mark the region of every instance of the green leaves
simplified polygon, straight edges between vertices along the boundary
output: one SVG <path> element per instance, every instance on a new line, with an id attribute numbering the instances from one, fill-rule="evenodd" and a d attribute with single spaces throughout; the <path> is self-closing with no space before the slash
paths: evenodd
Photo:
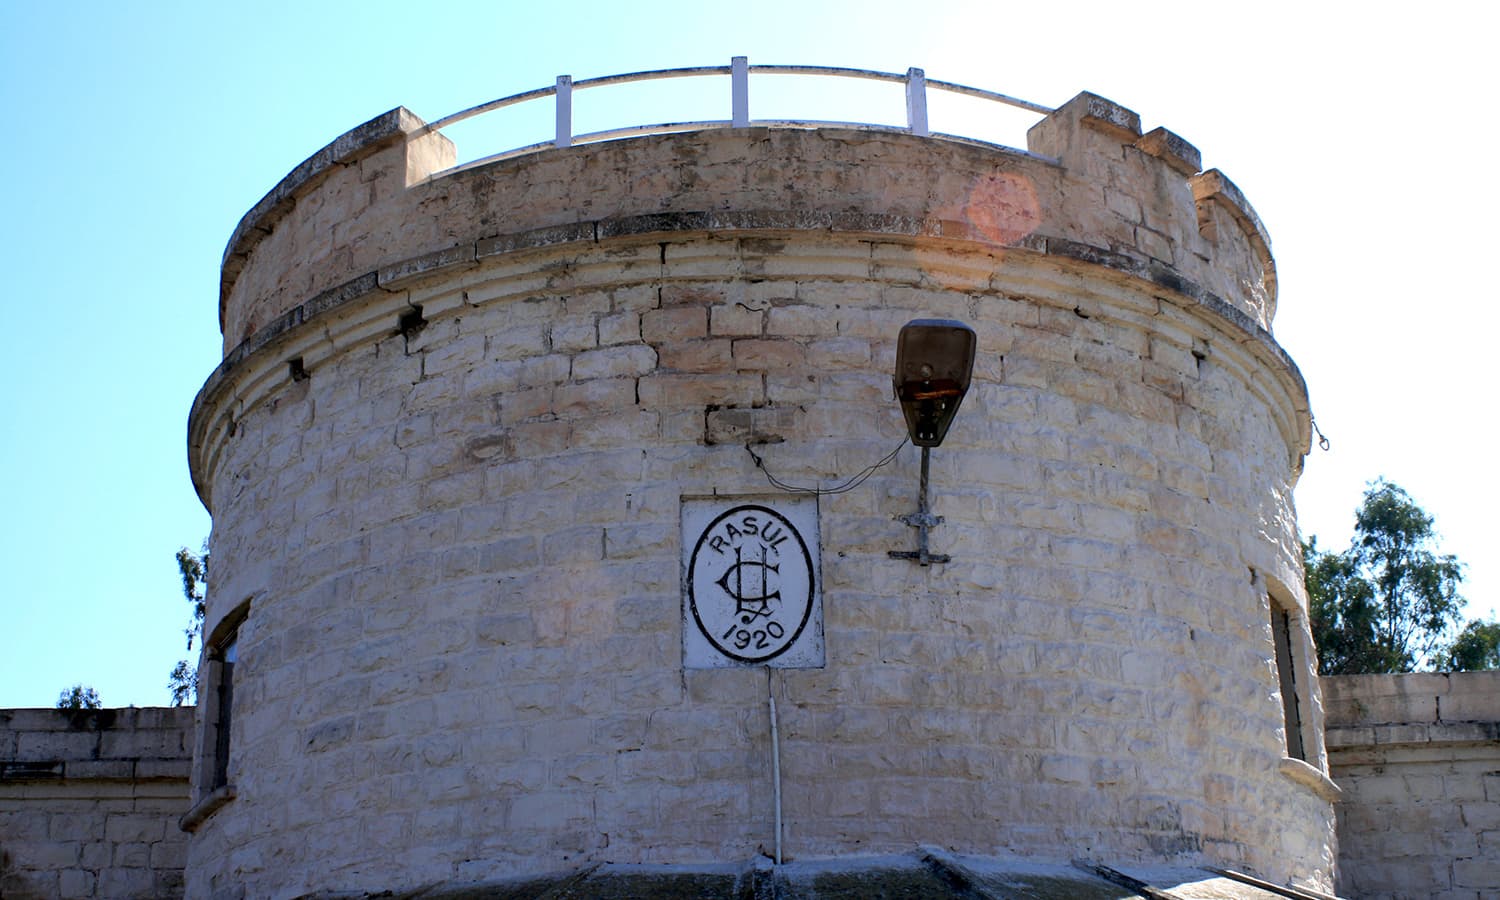
<path id="1" fill-rule="evenodd" d="M 192 605 L 193 611 L 189 626 L 185 631 L 187 650 L 192 651 L 195 639 L 200 636 L 205 614 L 206 581 L 209 556 L 208 546 L 205 540 L 200 554 L 195 554 L 184 546 L 177 551 L 176 560 L 181 578 L 184 598 Z M 168 685 L 174 707 L 196 702 L 198 684 L 196 666 L 185 659 L 179 661 L 171 672 Z"/>
<path id="2" fill-rule="evenodd" d="M 1500 668 L 1500 622 L 1485 622 L 1478 620 L 1471 620 L 1448 648 L 1443 667 L 1449 671 L 1474 671 Z"/>
<path id="3" fill-rule="evenodd" d="M 71 710 L 98 709 L 103 706 L 95 688 L 78 684 L 61 692 L 55 708 Z"/>
<path id="4" fill-rule="evenodd" d="M 1454 556 L 1435 553 L 1434 520 L 1400 487 L 1380 479 L 1370 485 L 1356 514 L 1355 535 L 1348 550 L 1337 554 L 1317 550 L 1316 539 L 1302 544 L 1313 634 L 1320 651 L 1319 674 L 1392 673 L 1414 671 L 1419 665 L 1442 666 L 1448 655 L 1441 642 L 1458 620 L 1465 601 L 1457 594 L 1463 567 Z"/>

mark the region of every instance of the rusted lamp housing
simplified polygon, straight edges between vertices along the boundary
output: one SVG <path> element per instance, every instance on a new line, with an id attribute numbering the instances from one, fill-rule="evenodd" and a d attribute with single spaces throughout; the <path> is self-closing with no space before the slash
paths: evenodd
<path id="1" fill-rule="evenodd" d="M 901 405 L 913 445 L 925 448 L 940 446 L 969 387 L 978 339 L 972 328 L 960 321 L 943 319 L 917 319 L 906 324 L 899 332 L 894 380 L 895 395 Z"/>
<path id="2" fill-rule="evenodd" d="M 907 323 L 899 333 L 893 385 L 896 397 L 902 408 L 912 443 L 922 448 L 918 511 L 898 519 L 919 530 L 919 549 L 915 551 L 889 551 L 891 558 L 910 559 L 923 566 L 951 561 L 951 556 L 929 552 L 928 530 L 943 519 L 930 514 L 928 496 L 930 448 L 941 444 L 969 387 L 976 353 L 977 337 L 972 328 L 960 321 L 941 319 L 918 319 Z"/>

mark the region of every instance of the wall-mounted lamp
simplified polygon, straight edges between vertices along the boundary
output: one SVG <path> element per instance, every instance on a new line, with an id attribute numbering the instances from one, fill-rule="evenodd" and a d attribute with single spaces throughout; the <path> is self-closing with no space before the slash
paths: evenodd
<path id="1" fill-rule="evenodd" d="M 913 444 L 922 448 L 918 512 L 900 517 L 904 523 L 919 529 L 919 549 L 915 551 L 888 551 L 892 558 L 911 559 L 923 566 L 951 561 L 950 555 L 929 553 L 928 529 L 944 520 L 930 514 L 928 496 L 930 448 L 940 445 L 969 387 L 977 344 L 976 334 L 969 326 L 956 320 L 936 319 L 917 319 L 906 324 L 899 333 L 893 385 L 896 397 L 902 408 Z"/>

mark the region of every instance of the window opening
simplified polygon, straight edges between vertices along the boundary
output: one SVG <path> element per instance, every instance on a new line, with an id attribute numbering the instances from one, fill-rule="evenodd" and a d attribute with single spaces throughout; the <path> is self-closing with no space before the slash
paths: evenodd
<path id="1" fill-rule="evenodd" d="M 213 773 L 210 789 L 214 790 L 228 785 L 228 766 L 230 751 L 230 738 L 233 704 L 233 674 L 237 657 L 237 629 L 228 635 L 215 651 L 218 679 L 216 695 L 217 707 L 214 725 L 215 731 Z"/>
<path id="2" fill-rule="evenodd" d="M 1296 680 L 1296 668 L 1292 650 L 1293 627 L 1291 614 L 1282 608 L 1272 596 L 1269 601 L 1276 665 L 1283 708 L 1288 757 L 1306 761 L 1306 757 Z"/>

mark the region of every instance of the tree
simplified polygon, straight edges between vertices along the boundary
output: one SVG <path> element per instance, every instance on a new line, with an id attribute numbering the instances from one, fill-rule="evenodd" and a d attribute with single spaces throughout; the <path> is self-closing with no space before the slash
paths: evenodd
<path id="1" fill-rule="evenodd" d="M 1468 671 L 1500 669 L 1500 622 L 1492 621 L 1471 620 L 1463 629 L 1449 647 L 1443 658 L 1443 668 L 1448 671 Z"/>
<path id="2" fill-rule="evenodd" d="M 1380 479 L 1369 485 L 1356 515 L 1355 534 L 1349 549 L 1339 554 L 1317 550 L 1315 538 L 1303 544 L 1313 635 L 1320 652 L 1319 672 L 1325 674 L 1413 672 L 1419 665 L 1437 666 L 1445 662 L 1443 640 L 1459 619 L 1464 600 L 1457 594 L 1463 567 L 1454 556 L 1435 553 L 1434 521 L 1400 487 Z"/>
<path id="3" fill-rule="evenodd" d="M 1376 639 L 1378 613 L 1372 584 L 1361 576 L 1352 553 L 1338 554 L 1318 551 L 1315 537 L 1302 544 L 1306 583 L 1310 604 L 1310 620 L 1313 639 L 1318 649 L 1319 674 L 1336 674 L 1395 671 Z"/>
<path id="4" fill-rule="evenodd" d="M 184 597 L 193 606 L 189 627 L 185 630 L 187 650 L 191 654 L 195 641 L 200 635 L 204 618 L 209 553 L 206 541 L 200 553 L 196 554 L 184 547 L 177 550 L 176 559 L 181 577 Z M 180 706 L 186 703 L 196 703 L 198 683 L 196 664 L 186 658 L 178 662 L 170 674 L 168 686 L 171 692 L 172 706 Z"/>
<path id="5" fill-rule="evenodd" d="M 78 684 L 61 692 L 55 708 L 70 710 L 100 709 L 102 704 L 96 690 L 91 687 Z"/>

